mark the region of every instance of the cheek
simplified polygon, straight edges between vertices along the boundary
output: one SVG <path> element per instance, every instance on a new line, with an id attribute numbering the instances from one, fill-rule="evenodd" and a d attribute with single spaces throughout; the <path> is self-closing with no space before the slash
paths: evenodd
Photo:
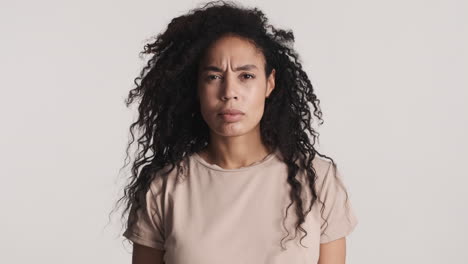
<path id="1" fill-rule="evenodd" d="M 217 114 L 216 109 L 217 111 L 216 105 L 216 101 L 207 97 L 203 97 L 199 99 L 200 105 L 200 110 L 201 114 L 206 122 L 209 123 L 211 122 L 209 121 L 215 120 Z"/>
<path id="2" fill-rule="evenodd" d="M 248 100 L 249 109 L 248 111 L 250 116 L 249 118 L 253 121 L 257 122 L 262 118 L 264 110 L 264 105 L 265 101 L 263 93 L 255 93 L 250 96 Z"/>

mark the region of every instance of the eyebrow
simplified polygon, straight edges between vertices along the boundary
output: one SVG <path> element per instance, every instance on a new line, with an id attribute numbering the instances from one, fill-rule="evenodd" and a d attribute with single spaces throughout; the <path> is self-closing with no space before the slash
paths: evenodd
<path id="1" fill-rule="evenodd" d="M 240 66 L 234 69 L 234 71 L 248 70 L 257 69 L 258 69 L 258 67 L 252 64 L 248 64 L 246 65 Z M 223 72 L 221 71 L 223 70 L 215 66 L 209 65 L 210 66 L 205 66 L 202 68 L 202 72 L 207 71 Z"/>

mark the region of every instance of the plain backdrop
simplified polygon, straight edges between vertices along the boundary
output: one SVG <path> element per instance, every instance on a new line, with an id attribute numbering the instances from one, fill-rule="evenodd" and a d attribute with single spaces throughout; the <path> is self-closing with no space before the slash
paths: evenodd
<path id="1" fill-rule="evenodd" d="M 258 6 L 276 27 L 293 30 L 296 38 L 295 47 L 320 100 L 325 123 L 319 127 L 321 151 L 335 159 L 341 168 L 351 199 L 360 222 L 348 239 L 347 259 L 350 264 L 437 263 L 463 264 L 468 262 L 468 174 L 464 166 L 468 161 L 468 2 L 451 0 L 417 0 L 289 1 L 238 1 L 246 6 Z M 144 62 L 138 55 L 148 39 L 165 29 L 170 20 L 200 5 L 201 1 L 1 1 L 0 12 L 1 131 L 0 138 L 1 210 L 0 263 L 131 263 L 131 245 L 123 241 L 120 212 L 111 213 L 128 174 L 118 170 L 123 166 L 129 126 L 135 115 L 135 108 L 125 108 L 124 100 Z"/>

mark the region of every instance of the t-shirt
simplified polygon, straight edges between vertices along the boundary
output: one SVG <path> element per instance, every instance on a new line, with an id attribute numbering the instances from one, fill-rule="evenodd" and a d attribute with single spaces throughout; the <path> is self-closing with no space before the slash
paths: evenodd
<path id="1" fill-rule="evenodd" d="M 301 226 L 307 231 L 307 235 L 300 241 L 305 232 L 298 230 L 294 241 L 296 219 L 295 204 L 290 207 L 285 221 L 286 208 L 290 203 L 289 193 L 291 188 L 287 180 L 287 165 L 282 161 L 280 152 L 276 150 L 261 160 L 247 166 L 235 169 L 225 169 L 215 164 L 210 164 L 195 152 L 183 160 L 185 168 L 179 171 L 176 166 L 163 181 L 161 176 L 154 178 L 146 195 L 146 215 L 140 209 L 134 213 L 138 218 L 136 223 L 131 229 L 127 227 L 123 235 L 132 242 L 165 251 L 164 258 L 166 264 L 228 264 L 232 263 L 271 264 L 309 264 L 318 262 L 320 243 L 326 243 L 348 235 L 353 231 L 358 222 L 350 201 L 345 199 L 345 186 L 339 171 L 333 167 L 331 161 L 316 155 L 312 162 L 316 175 L 316 191 L 325 206 L 321 213 L 321 203 L 317 200 Z M 305 197 L 311 197 L 309 186 L 304 186 Z M 305 174 L 299 173 L 299 178 L 302 182 Z M 304 210 L 308 209 L 310 203 L 304 203 Z"/>

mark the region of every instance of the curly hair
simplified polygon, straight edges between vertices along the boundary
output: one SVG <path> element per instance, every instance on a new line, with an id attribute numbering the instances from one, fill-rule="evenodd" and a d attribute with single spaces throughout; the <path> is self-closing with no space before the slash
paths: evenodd
<path id="1" fill-rule="evenodd" d="M 159 34 L 150 43 L 146 43 L 143 50 L 138 54 L 152 55 L 138 76 L 134 80 L 136 87 L 131 90 L 125 102 L 127 107 L 138 99 L 138 118 L 130 127 L 131 140 L 126 151 L 128 158 L 130 146 L 135 142 L 134 132 L 140 132 L 135 159 L 132 164 L 130 180 L 118 202 L 127 201 L 123 216 L 132 207 L 136 209 L 143 207 L 145 196 L 151 182 L 157 177 L 164 177 L 157 172 L 170 165 L 170 172 L 185 157 L 199 151 L 209 143 L 209 128 L 201 115 L 196 87 L 198 63 L 211 43 L 228 34 L 234 34 L 250 41 L 262 52 L 265 58 L 265 76 L 270 75 L 272 68 L 276 70 L 275 87 L 266 102 L 263 116 L 260 122 L 261 139 L 268 148 L 279 150 L 287 167 L 287 183 L 292 187 L 289 196 L 291 201 L 286 210 L 286 217 L 290 206 L 296 203 L 296 238 L 298 229 L 305 233 L 301 240 L 307 235 L 307 231 L 301 226 L 318 197 L 315 188 L 316 173 L 311 164 L 316 155 L 329 159 L 336 169 L 333 159 L 317 151 L 313 145 L 320 134 L 311 127 L 313 121 L 309 105 L 313 106 L 313 115 L 319 120 L 319 125 L 323 124 L 322 113 L 319 105 L 320 101 L 314 93 L 313 87 L 302 67 L 298 53 L 293 49 L 294 35 L 291 30 L 278 29 L 269 24 L 266 15 L 257 8 L 248 9 L 230 1 L 212 1 L 183 15 L 172 19 L 164 32 Z M 300 171 L 305 171 L 307 187 L 312 195 L 308 210 L 304 210 L 305 204 L 301 197 L 304 188 L 297 176 Z M 131 217 L 126 226 L 133 225 Z M 324 205 L 322 201 L 322 213 Z"/>

